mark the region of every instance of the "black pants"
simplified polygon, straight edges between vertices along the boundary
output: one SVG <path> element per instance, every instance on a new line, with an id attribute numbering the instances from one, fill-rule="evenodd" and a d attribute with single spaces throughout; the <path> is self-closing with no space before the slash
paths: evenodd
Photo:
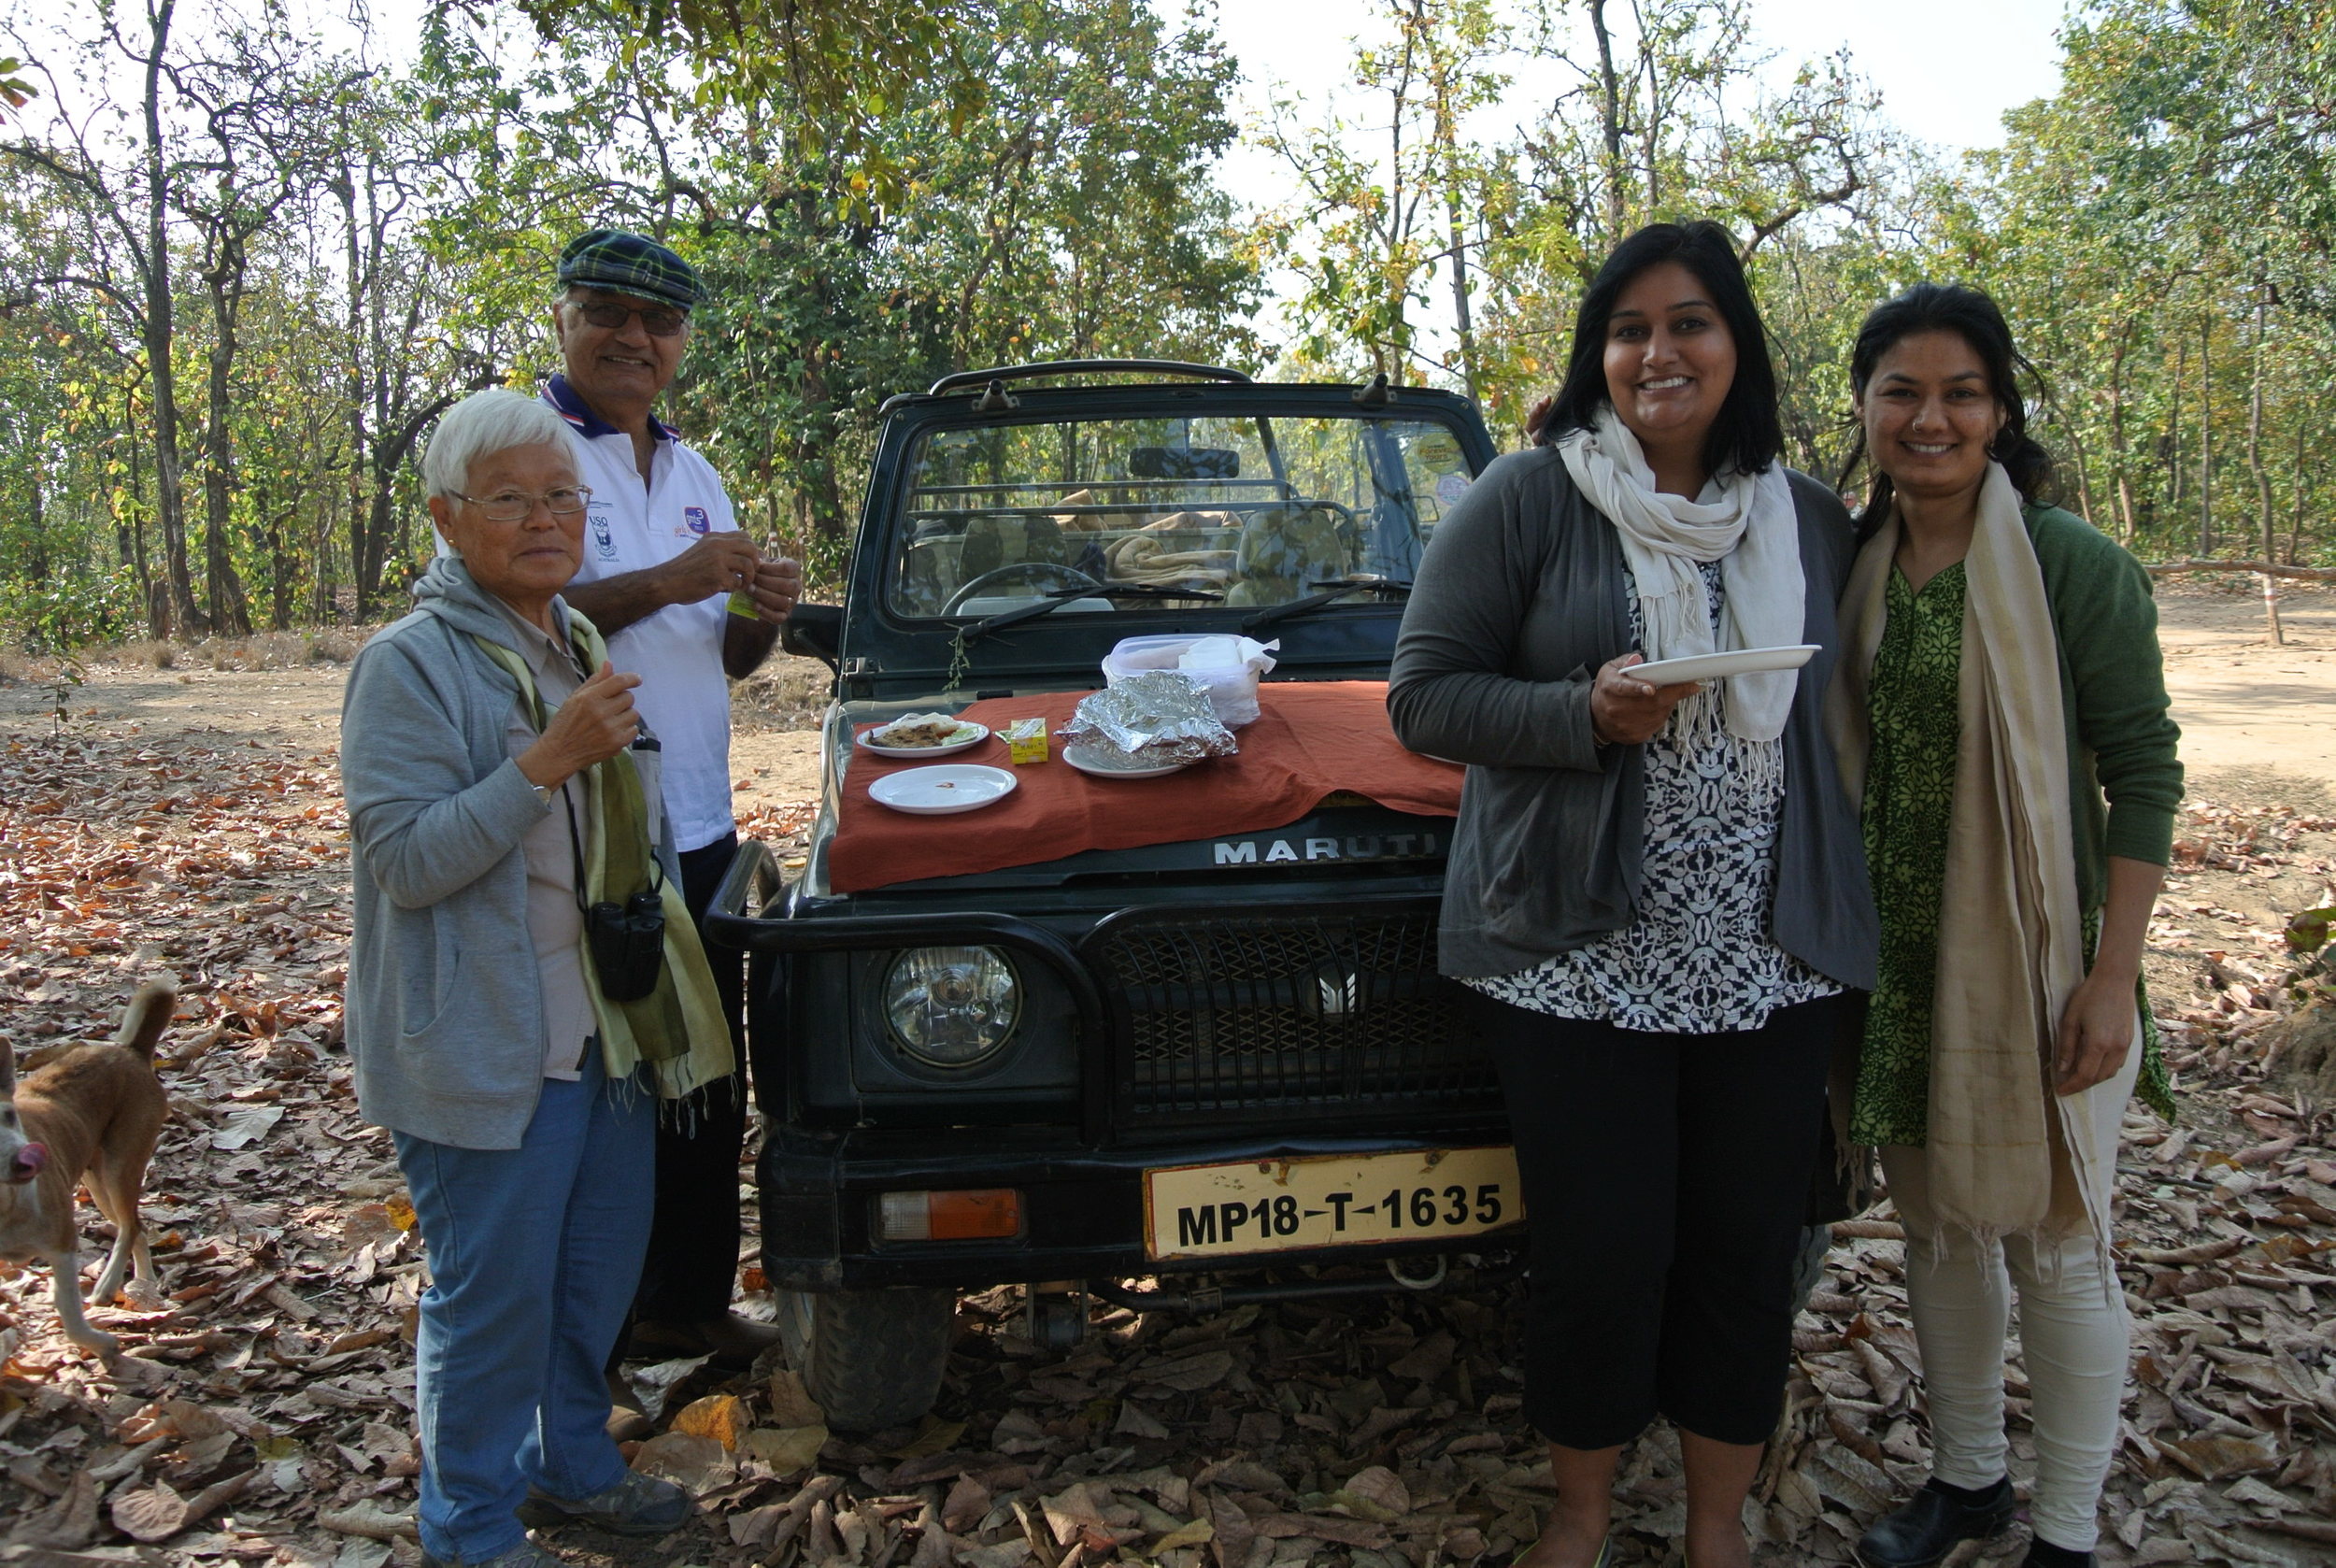
<path id="1" fill-rule="evenodd" d="M 748 1105 L 745 1034 L 743 1026 L 745 954 L 709 942 L 705 945 L 738 1063 L 729 1080 L 707 1085 L 693 1096 L 684 1115 L 660 1114 L 656 1143 L 656 1192 L 652 1230 L 634 1308 L 635 1318 L 678 1327 L 727 1312 L 737 1273 L 740 1237 L 739 1160 Z M 679 856 L 685 899 L 692 917 L 701 922 L 738 845 L 734 834 Z"/>
<path id="2" fill-rule="evenodd" d="M 1595 1450 L 1630 1441 L 1659 1413 L 1695 1434 L 1731 1444 L 1760 1444 L 1776 1425 L 1788 1364 L 1793 1274 L 1824 1111 L 1828 1064 L 1845 1001 L 1835 997 L 1778 1010 L 1760 1030 L 1698 1036 L 1637 1033 L 1597 1022 L 1559 1019 L 1480 998 L 1475 1003 L 1506 1096 L 1531 1225 L 1531 1278 L 1525 1415 L 1548 1440 L 1565 1447 Z"/>

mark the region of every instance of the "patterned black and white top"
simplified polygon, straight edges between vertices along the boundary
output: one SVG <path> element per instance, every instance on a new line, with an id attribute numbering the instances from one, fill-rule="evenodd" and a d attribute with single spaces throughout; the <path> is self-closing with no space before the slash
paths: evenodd
<path id="1" fill-rule="evenodd" d="M 1640 908 L 1631 925 L 1524 970 L 1463 982 L 1499 1002 L 1562 1018 L 1604 1020 L 1632 1031 L 1699 1034 L 1759 1029 L 1776 1009 L 1838 993 L 1842 988 L 1785 952 L 1769 935 L 1774 883 L 1773 853 L 1784 795 L 1781 740 L 1753 743 L 1731 734 L 1721 721 L 1725 682 L 1715 682 L 1680 706 L 1645 748 L 1645 829 Z M 1722 575 L 1717 562 L 1702 567 L 1715 627 L 1722 607 Z M 1635 581 L 1624 568 L 1633 642 L 1643 641 L 1644 629 Z"/>

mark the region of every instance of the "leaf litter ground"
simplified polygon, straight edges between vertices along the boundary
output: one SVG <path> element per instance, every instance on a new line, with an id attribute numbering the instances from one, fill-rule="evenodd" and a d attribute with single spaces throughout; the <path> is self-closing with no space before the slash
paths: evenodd
<path id="1" fill-rule="evenodd" d="M 45 1564 L 235 1561 L 368 1568 L 414 1561 L 411 1320 L 427 1269 L 386 1137 L 356 1116 L 337 1011 L 348 946 L 346 831 L 330 753 L 310 725 L 91 710 L 7 740 L 0 824 L 0 1031 L 21 1061 L 109 1033 L 138 980 L 166 970 L 183 988 L 162 1071 L 174 1107 L 146 1191 L 165 1299 L 97 1311 L 129 1352 L 110 1371 L 58 1336 L 44 1268 L 0 1265 L 0 1461 L 7 1472 L 4 1558 Z M 576 1527 L 549 1538 L 573 1561 L 876 1568 L 1075 1568 L 1113 1561 L 1217 1568 L 1313 1562 L 1387 1568 L 1500 1560 L 1529 1540 L 1551 1493 L 1545 1456 L 1519 1417 L 1520 1286 L 1511 1283 L 1343 1305 L 1280 1304 L 1193 1321 L 1107 1310 L 1079 1348 L 1045 1353 L 1023 1337 L 1018 1290 L 968 1296 L 939 1409 L 913 1431 L 834 1434 L 782 1362 L 730 1378 L 691 1361 L 634 1368 L 663 1428 L 633 1457 L 698 1491 L 701 1518 L 664 1541 L 620 1546 Z M 2105 1512 L 2109 1564 L 2336 1562 L 2336 1164 L 2330 1110 L 2276 1075 L 2284 912 L 2328 900 L 2336 823 L 2265 798 L 2191 804 L 2152 942 L 2150 975 L 2186 1110 L 2172 1130 L 2136 1111 L 2121 1164 L 2120 1273 L 2136 1316 L 2135 1372 Z M 1789 1404 L 1747 1516 L 1768 1564 L 1842 1563 L 1860 1529 L 1925 1475 L 1919 1361 L 1904 1313 L 1903 1242 L 1887 1208 L 1839 1227 L 1828 1275 L 1796 1330 Z M 1617 1487 L 1617 1561 L 1674 1564 L 1684 1509 L 1675 1443 L 1659 1427 L 1628 1452 Z M 2016 1476 L 2033 1465 L 2016 1339 L 2008 1357 Z M 804 825 L 800 804 L 761 803 L 748 830 L 782 841 Z M 1950 1559 L 1955 1563 L 2017 1561 L 2019 1532 Z M 102 1256 L 107 1230 L 84 1205 L 86 1257 Z M 772 1310 L 748 1265 L 746 1309 Z"/>

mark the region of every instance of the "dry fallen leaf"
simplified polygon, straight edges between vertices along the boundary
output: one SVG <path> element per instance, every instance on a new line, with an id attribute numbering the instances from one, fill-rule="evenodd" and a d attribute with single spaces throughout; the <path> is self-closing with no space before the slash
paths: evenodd
<path id="1" fill-rule="evenodd" d="M 824 1426 L 826 1420 L 825 1412 L 808 1393 L 799 1373 L 782 1368 L 773 1374 L 768 1384 L 773 1423 L 781 1427 Z"/>
<path id="2" fill-rule="evenodd" d="M 241 1106 L 227 1115 L 210 1139 L 210 1147 L 222 1152 L 236 1151 L 264 1138 L 283 1118 L 286 1113 L 281 1106 Z"/>
<path id="3" fill-rule="evenodd" d="M 754 1428 L 744 1434 L 741 1447 L 744 1453 L 766 1466 L 775 1475 L 786 1476 L 806 1469 L 815 1463 L 829 1440 L 829 1430 L 823 1425 L 786 1428 Z"/>
<path id="4" fill-rule="evenodd" d="M 707 1395 L 691 1403 L 673 1417 L 672 1432 L 710 1438 L 727 1450 L 737 1451 L 749 1427 L 750 1416 L 745 1402 L 733 1394 Z"/>
<path id="5" fill-rule="evenodd" d="M 2280 1466 L 2279 1457 L 2267 1440 L 2253 1440 L 2219 1435 L 2212 1435 L 2172 1440 L 2152 1438 L 2158 1450 L 2205 1480 L 2217 1480 L 2231 1476 L 2277 1470 Z"/>
<path id="6" fill-rule="evenodd" d="M 722 1445 L 711 1437 L 670 1431 L 646 1440 L 633 1458 L 634 1470 L 672 1480 L 694 1495 L 731 1480 L 735 1471 Z"/>

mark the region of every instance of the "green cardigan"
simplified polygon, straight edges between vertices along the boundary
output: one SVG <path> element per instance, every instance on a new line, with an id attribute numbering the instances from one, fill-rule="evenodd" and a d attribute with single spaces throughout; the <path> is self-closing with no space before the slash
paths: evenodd
<path id="1" fill-rule="evenodd" d="M 2054 624 L 2071 768 L 2072 814 L 2080 906 L 2088 916 L 2101 908 L 2106 894 L 2106 858 L 2113 855 L 2162 865 L 2169 862 L 2175 814 L 2184 793 L 2178 727 L 2169 714 L 2151 587 L 2147 573 L 2124 549 L 2076 516 L 2058 507 L 2030 506 L 2023 517 L 2037 556 Z"/>

